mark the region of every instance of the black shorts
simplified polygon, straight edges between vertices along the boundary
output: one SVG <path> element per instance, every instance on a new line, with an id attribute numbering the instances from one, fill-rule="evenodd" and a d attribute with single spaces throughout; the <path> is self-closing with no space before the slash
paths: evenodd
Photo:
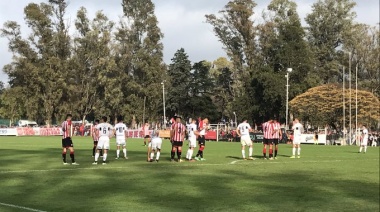
<path id="1" fill-rule="evenodd" d="M 182 147 L 183 146 L 183 142 L 181 141 L 173 141 L 172 144 L 173 146 Z"/>
<path id="2" fill-rule="evenodd" d="M 62 147 L 65 148 L 74 147 L 73 144 L 71 137 L 67 137 L 67 138 L 62 139 Z"/>
<path id="3" fill-rule="evenodd" d="M 198 138 L 198 144 L 201 145 L 205 146 L 205 136 L 204 135 L 200 135 Z"/>
<path id="4" fill-rule="evenodd" d="M 143 138 L 150 138 L 150 135 L 147 135 Z"/>
<path id="5" fill-rule="evenodd" d="M 93 141 L 94 145 L 97 145 L 98 143 L 98 141 Z"/>
<path id="6" fill-rule="evenodd" d="M 279 139 L 273 139 L 272 142 L 274 145 L 278 145 L 279 143 Z"/>
<path id="7" fill-rule="evenodd" d="M 265 139 L 264 137 L 263 144 L 268 145 L 272 144 L 273 140 L 272 142 L 272 139 Z"/>

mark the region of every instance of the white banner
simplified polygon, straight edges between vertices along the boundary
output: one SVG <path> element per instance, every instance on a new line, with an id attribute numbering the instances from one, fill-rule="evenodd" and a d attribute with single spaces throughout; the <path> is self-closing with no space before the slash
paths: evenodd
<path id="1" fill-rule="evenodd" d="M 17 132 L 16 128 L 0 128 L 0 136 L 17 136 Z"/>
<path id="2" fill-rule="evenodd" d="M 314 136 L 316 135 L 312 134 L 302 134 L 302 139 L 301 143 L 306 144 L 312 144 L 316 143 L 314 141 Z M 322 144 L 326 145 L 326 134 L 318 134 L 318 144 Z"/>

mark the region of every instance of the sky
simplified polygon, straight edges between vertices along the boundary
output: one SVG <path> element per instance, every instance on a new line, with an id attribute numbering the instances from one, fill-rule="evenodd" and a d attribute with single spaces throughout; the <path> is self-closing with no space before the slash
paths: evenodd
<path id="1" fill-rule="evenodd" d="M 161 30 L 164 34 L 163 42 L 164 46 L 164 62 L 169 64 L 176 51 L 181 48 L 184 48 L 192 62 L 197 62 L 203 60 L 213 61 L 219 57 L 226 56 L 218 39 L 214 34 L 211 26 L 205 22 L 205 14 L 215 14 L 225 6 L 229 0 L 152 0 L 156 7 L 155 13 L 158 19 Z M 102 10 L 111 20 L 117 22 L 122 14 L 121 0 L 69 0 L 66 15 L 67 20 L 73 28 L 77 10 L 83 5 L 88 11 L 89 16 L 93 17 L 96 11 Z M 33 2 L 37 3 L 46 2 L 49 0 L 0 0 L 0 26 L 2 27 L 4 22 L 9 20 L 16 21 L 21 25 L 22 31 L 25 37 L 29 32 L 25 24 L 23 10 L 27 4 Z M 357 14 L 356 22 L 365 23 L 374 26 L 379 24 L 379 0 L 356 0 L 357 4 L 354 10 Z M 6 82 L 8 79 L 1 69 L 4 65 L 10 63 L 12 59 L 12 55 L 8 50 L 8 42 L 6 38 L 0 37 L 0 80 Z M 318 0 L 295 0 L 298 6 L 298 12 L 302 21 L 303 25 L 305 25 L 304 19 L 309 12 L 310 14 L 312 4 Z M 261 21 L 260 14 L 270 2 L 270 0 L 256 0 L 257 5 L 254 18 L 257 23 Z"/>

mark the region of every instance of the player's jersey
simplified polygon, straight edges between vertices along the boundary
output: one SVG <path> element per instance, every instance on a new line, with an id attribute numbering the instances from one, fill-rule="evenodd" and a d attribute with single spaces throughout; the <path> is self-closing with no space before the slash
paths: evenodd
<path id="1" fill-rule="evenodd" d="M 118 123 L 115 125 L 116 137 L 118 138 L 125 137 L 125 133 L 127 129 L 126 125 L 123 123 Z"/>
<path id="2" fill-rule="evenodd" d="M 293 131 L 294 137 L 300 137 L 302 133 L 303 129 L 303 127 L 301 123 L 297 123 L 292 127 Z"/>
<path id="3" fill-rule="evenodd" d="M 144 137 L 145 136 L 151 135 L 149 133 L 149 126 L 144 125 L 142 129 L 144 133 Z"/>
<path id="4" fill-rule="evenodd" d="M 273 126 L 274 133 L 272 137 L 274 139 L 279 139 L 280 137 L 280 132 L 281 128 L 280 123 L 276 122 L 275 123 L 274 121 Z"/>
<path id="5" fill-rule="evenodd" d="M 70 137 L 71 137 L 72 133 L 71 132 L 71 125 L 72 125 L 71 121 L 64 121 L 62 124 L 62 129 L 63 133 L 62 138 L 64 139 Z"/>
<path id="6" fill-rule="evenodd" d="M 101 123 L 97 125 L 97 129 L 99 130 L 99 138 L 102 137 L 109 137 L 110 135 L 110 131 L 112 130 L 112 126 L 110 124 L 106 123 Z"/>
<path id="7" fill-rule="evenodd" d="M 98 137 L 96 136 L 97 126 L 99 124 L 95 124 L 97 125 L 94 125 L 92 131 L 92 135 L 93 141 L 98 141 Z"/>
<path id="8" fill-rule="evenodd" d="M 368 130 L 366 129 L 365 128 L 362 132 L 363 138 L 363 142 L 364 140 L 367 141 L 368 139 Z"/>
<path id="9" fill-rule="evenodd" d="M 273 137 L 272 135 L 274 131 L 273 132 L 274 127 L 273 129 L 273 124 L 269 122 L 266 122 L 262 125 L 264 137 L 266 139 L 272 139 Z"/>
<path id="10" fill-rule="evenodd" d="M 251 130 L 251 127 L 249 123 L 240 123 L 237 128 L 238 128 L 238 129 L 240 132 L 241 136 L 245 136 L 249 135 L 249 131 Z"/>
<path id="11" fill-rule="evenodd" d="M 206 134 L 206 127 L 207 127 L 205 123 L 203 121 L 203 120 L 199 122 L 199 127 L 200 133 L 199 134 L 203 136 Z"/>
<path id="12" fill-rule="evenodd" d="M 189 135 L 188 133 L 190 139 L 190 136 L 192 138 L 196 137 L 195 132 L 197 129 L 197 125 L 195 124 L 190 124 L 188 128 Z"/>
<path id="13" fill-rule="evenodd" d="M 183 141 L 182 134 L 184 131 L 185 133 L 186 127 L 181 123 L 176 123 L 174 126 L 174 133 L 173 140 L 176 141 Z"/>

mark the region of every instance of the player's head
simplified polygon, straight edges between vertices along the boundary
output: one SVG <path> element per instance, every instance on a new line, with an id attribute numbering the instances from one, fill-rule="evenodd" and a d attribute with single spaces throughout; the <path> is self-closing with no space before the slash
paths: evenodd
<path id="1" fill-rule="evenodd" d="M 123 118 L 120 114 L 117 118 L 117 122 L 119 123 L 123 122 Z"/>
<path id="2" fill-rule="evenodd" d="M 100 121 L 97 119 L 95 120 L 95 124 L 99 124 Z"/>
<path id="3" fill-rule="evenodd" d="M 101 119 L 101 120 L 103 123 L 107 122 L 107 117 L 105 116 L 104 115 Z"/>
<path id="4" fill-rule="evenodd" d="M 208 118 L 204 118 L 206 119 L 203 119 L 204 124 L 208 124 L 209 122 Z"/>
<path id="5" fill-rule="evenodd" d="M 297 118 L 295 118 L 294 121 L 294 123 L 299 123 L 299 119 Z"/>
<path id="6" fill-rule="evenodd" d="M 243 123 L 247 123 L 248 119 L 245 118 L 243 119 L 242 120 Z"/>
<path id="7" fill-rule="evenodd" d="M 198 121 L 196 119 L 192 119 L 191 123 L 194 124 Z"/>
<path id="8" fill-rule="evenodd" d="M 176 122 L 179 123 L 181 122 L 182 118 L 182 117 L 177 115 L 176 117 L 175 115 Z"/>
<path id="9" fill-rule="evenodd" d="M 154 136 L 159 137 L 159 131 L 158 130 L 154 132 Z"/>
<path id="10" fill-rule="evenodd" d="M 365 129 L 366 127 L 365 123 L 364 125 L 363 123 L 362 128 Z"/>
<path id="11" fill-rule="evenodd" d="M 69 121 L 72 119 L 72 115 L 71 114 L 67 114 L 66 116 L 66 120 Z"/>

